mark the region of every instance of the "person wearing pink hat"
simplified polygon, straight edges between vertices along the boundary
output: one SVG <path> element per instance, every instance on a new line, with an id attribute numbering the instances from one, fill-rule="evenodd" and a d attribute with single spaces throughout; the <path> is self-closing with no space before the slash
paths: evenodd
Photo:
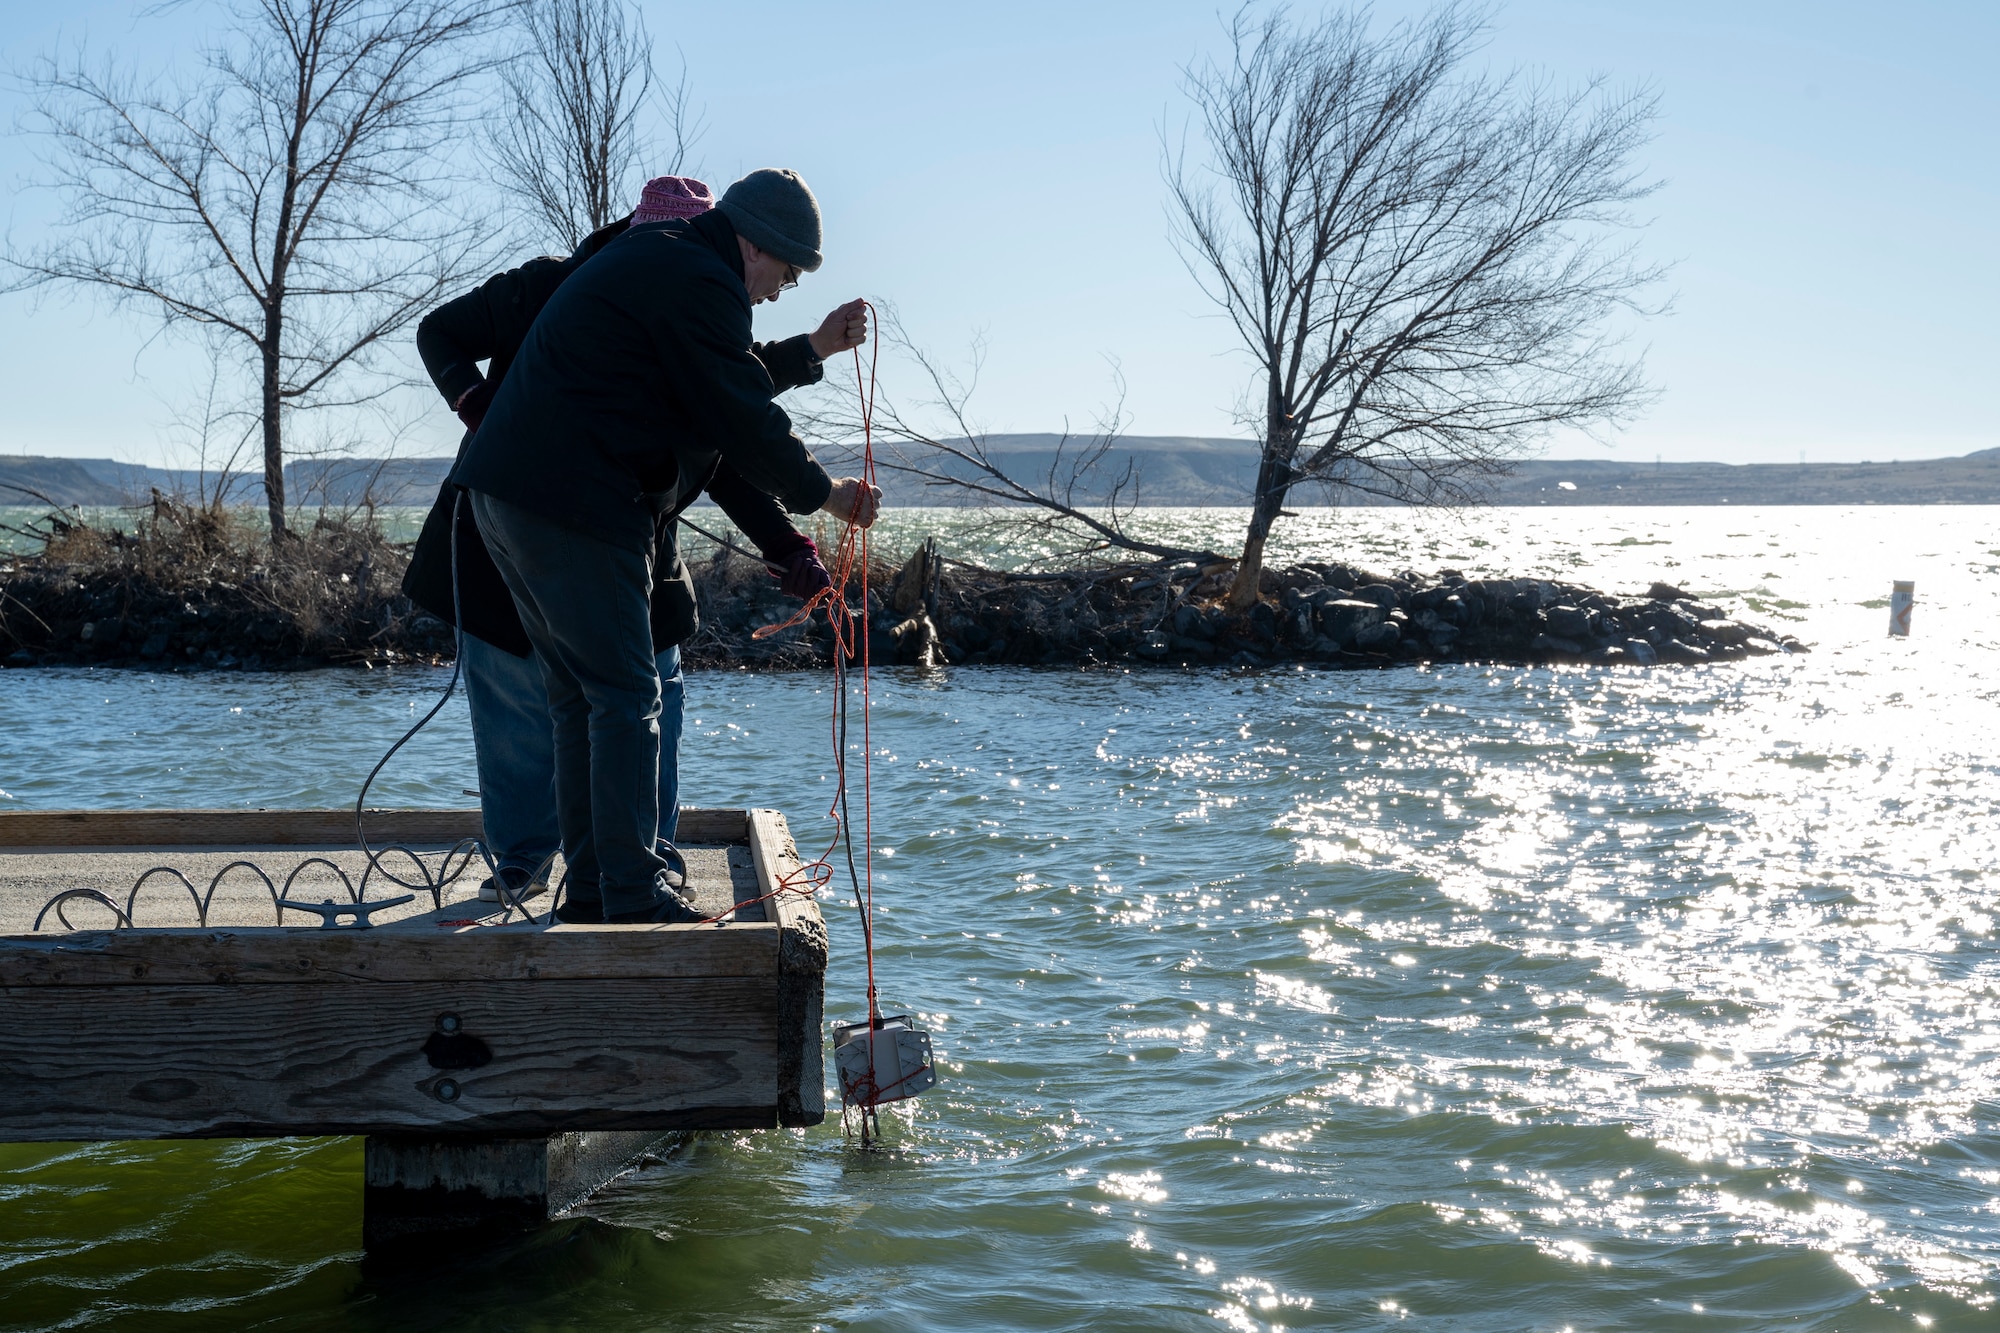
<path id="1" fill-rule="evenodd" d="M 469 505 L 457 505 L 456 588 L 453 577 L 453 519 L 460 488 L 446 482 L 419 538 L 403 587 L 412 601 L 448 624 L 461 625 L 461 664 L 467 687 L 486 841 L 496 872 L 480 896 L 497 901 L 501 887 L 521 897 L 542 891 L 532 874 L 561 843 L 553 791 L 554 753 L 547 687 L 513 601 L 481 538 Z M 646 182 L 634 213 L 592 233 L 569 258 L 535 258 L 431 312 L 418 327 L 417 348 L 439 391 L 467 427 L 461 458 L 536 315 L 561 283 L 602 248 L 632 227 L 695 218 L 715 207 L 708 185 L 691 177 L 665 176 Z M 663 562 L 654 595 L 653 636 L 662 696 L 658 837 L 671 848 L 678 816 L 678 751 L 685 703 L 678 649 L 696 626 L 695 608 Z M 785 568 L 779 586 L 806 599 L 830 582 L 813 542 L 792 525 L 782 506 L 723 465 L 706 490 L 768 560 Z M 865 312 L 857 301 L 832 312 L 814 333 L 754 348 L 780 390 L 817 380 L 820 361 L 865 339 Z M 661 542 L 672 548 L 670 520 Z"/>
<path id="2" fill-rule="evenodd" d="M 716 200 L 706 184 L 694 178 L 678 176 L 662 176 L 647 182 L 642 191 L 639 204 L 630 218 L 630 226 L 694 217 L 714 207 Z"/>

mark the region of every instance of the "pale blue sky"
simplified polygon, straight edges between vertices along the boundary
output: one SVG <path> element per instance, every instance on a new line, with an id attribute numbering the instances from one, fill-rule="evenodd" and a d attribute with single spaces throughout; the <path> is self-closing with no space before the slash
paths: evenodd
<path id="1" fill-rule="evenodd" d="M 1920 458 L 2000 445 L 1992 399 L 2000 301 L 2000 147 L 2000 4 L 1604 3 L 1518 0 L 1502 9 L 1487 58 L 1573 80 L 1595 73 L 1659 89 L 1664 114 L 1645 165 L 1667 183 L 1651 203 L 1647 253 L 1676 263 L 1673 312 L 1639 330 L 1661 400 L 1613 443 L 1611 457 L 1766 461 Z M 794 165 L 815 186 L 827 215 L 826 265 L 797 292 L 758 313 L 766 336 L 801 331 L 819 311 L 855 293 L 893 301 L 923 343 L 951 355 L 983 332 L 989 349 L 975 413 L 989 429 L 1027 431 L 1087 423 L 1111 392 L 1107 356 L 1123 364 L 1133 433 L 1229 435 L 1248 369 L 1168 244 L 1158 131 L 1182 119 L 1177 67 L 1221 43 L 1214 3 L 798 4 L 769 0 L 756 6 L 646 3 L 646 16 L 663 49 L 679 44 L 711 127 L 697 155 L 716 188 L 757 165 Z M 185 393 L 197 363 L 170 348 L 140 352 L 147 324 L 75 299 L 0 300 L 0 450 L 158 461 L 167 406 Z M 191 52 L 205 10 L 142 20 L 140 5 L 91 0 L 56 6 L 2 0 L 10 64 L 87 30 L 94 47 Z M 455 435 L 440 411 L 404 452 L 449 452 Z M 8 205 L 16 240 L 31 239 L 46 204 L 17 196 Z M 0 140 L 0 171 L 12 185 L 30 168 L 29 144 Z M 1590 440 L 1556 438 L 1554 455 L 1602 455 Z M 1384 2 L 1383 20 L 1419 8 Z"/>

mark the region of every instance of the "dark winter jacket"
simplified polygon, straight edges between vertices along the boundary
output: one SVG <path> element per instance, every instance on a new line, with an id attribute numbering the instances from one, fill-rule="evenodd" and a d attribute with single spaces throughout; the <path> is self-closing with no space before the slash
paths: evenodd
<path id="1" fill-rule="evenodd" d="M 753 350 L 751 311 L 736 234 L 719 209 L 693 219 L 636 226 L 606 245 L 557 289 L 537 319 L 451 479 L 580 532 L 632 550 L 654 552 L 656 519 L 690 504 L 724 461 L 751 484 L 800 514 L 823 506 L 832 480 L 790 428 L 770 372 Z"/>
<path id="2" fill-rule="evenodd" d="M 416 344 L 428 372 L 448 404 L 458 403 L 469 391 L 501 382 L 540 310 L 563 281 L 628 225 L 623 219 L 593 234 L 568 258 L 542 257 L 488 280 L 478 288 L 432 311 L 419 325 Z M 442 488 L 417 542 L 403 585 L 406 596 L 448 623 L 456 623 L 455 609 L 462 609 L 467 631 L 518 656 L 531 650 L 511 597 L 481 539 L 468 505 L 457 515 L 458 607 L 454 608 L 452 556 L 453 505 L 461 489 L 448 481 Z M 725 466 L 717 469 L 706 490 L 766 558 L 782 559 L 804 544 L 778 504 Z M 659 577 L 653 601 L 655 651 L 685 642 L 698 624 L 690 590 L 671 560 L 656 562 Z M 804 335 L 752 348 L 780 390 L 816 381 L 823 372 Z M 671 518 L 662 517 L 660 545 L 672 544 Z M 482 359 L 490 362 L 483 376 L 477 366 Z"/>

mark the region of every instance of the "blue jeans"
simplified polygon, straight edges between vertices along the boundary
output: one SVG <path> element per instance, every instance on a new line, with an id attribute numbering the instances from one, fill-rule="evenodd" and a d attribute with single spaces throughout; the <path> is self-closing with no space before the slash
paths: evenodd
<path id="1" fill-rule="evenodd" d="M 562 844 L 554 793 L 554 741 L 547 687 L 537 657 L 517 657 L 467 632 L 462 641 L 462 666 L 470 710 L 486 842 L 497 866 L 533 871 Z M 669 647 L 655 656 L 661 688 L 659 787 L 659 837 L 672 842 L 678 819 L 678 750 L 684 722 L 684 684 L 678 647 Z"/>

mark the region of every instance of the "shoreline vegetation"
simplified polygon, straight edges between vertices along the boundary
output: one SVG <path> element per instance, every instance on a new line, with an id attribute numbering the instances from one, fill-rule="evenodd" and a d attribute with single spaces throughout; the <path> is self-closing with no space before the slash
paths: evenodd
<path id="1" fill-rule="evenodd" d="M 1236 562 L 1184 560 L 1109 563 L 1041 572 L 1004 572 L 949 558 L 930 537 L 901 560 L 877 559 L 869 571 L 870 656 L 876 663 L 924 666 L 998 664 L 1086 668 L 1130 665 L 1366 668 L 1430 662 L 1675 664 L 1808 650 L 1798 640 L 1729 617 L 1724 610 L 1662 583 L 1634 597 L 1541 579 L 1467 579 L 1456 571 L 1377 573 L 1348 565 L 1309 562 L 1261 571 L 1258 600 L 1239 613 L 1226 607 Z M 227 508 L 194 506 L 157 494 L 126 529 L 51 510 L 31 530 L 41 549 L 0 558 L 0 665 L 97 666 L 159 670 L 297 670 L 338 665 L 440 664 L 452 660 L 453 632 L 400 594 L 409 547 L 387 539 L 371 510 L 323 514 L 276 545 L 255 519 Z M 760 565 L 722 549 L 693 564 L 703 623 L 683 655 L 694 668 L 814 669 L 831 662 L 831 636 L 823 617 L 756 637 L 793 617 L 800 604 L 782 594 Z"/>

